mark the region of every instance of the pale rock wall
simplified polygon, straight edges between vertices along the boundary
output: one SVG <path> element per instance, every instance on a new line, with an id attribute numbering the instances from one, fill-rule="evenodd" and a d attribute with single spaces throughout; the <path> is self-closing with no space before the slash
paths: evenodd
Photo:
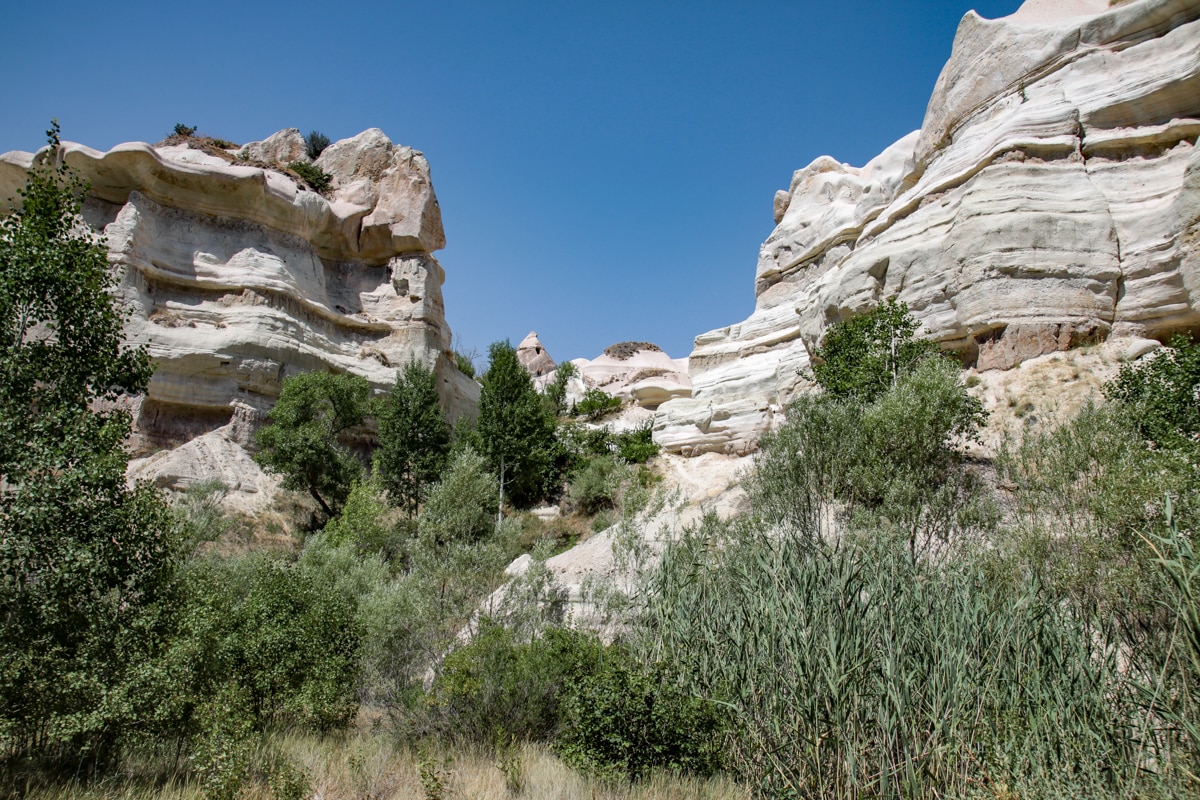
<path id="1" fill-rule="evenodd" d="M 330 145 L 315 162 L 334 177 L 326 197 L 309 190 L 287 173 L 248 162 L 307 160 L 299 132 L 292 128 L 243 148 L 245 158 L 178 145 L 121 144 L 106 153 L 65 142 L 61 156 L 92 184 L 84 212 L 87 222 L 106 236 L 111 263 L 122 272 L 119 296 L 132 314 L 125 331 L 129 343 L 147 345 L 156 367 L 147 395 L 136 410 L 135 445 L 145 452 L 184 445 L 177 452 L 134 463 L 133 473 L 177 488 L 211 475 L 252 494 L 269 486 L 245 454 L 253 429 L 277 397 L 284 377 L 317 368 L 362 375 L 380 392 L 392 384 L 398 369 L 413 357 L 435 368 L 443 403 L 452 417 L 474 412 L 479 387 L 454 367 L 441 292 L 445 274 L 432 253 L 446 244 L 426 159 L 416 150 L 394 145 L 378 128 Z M 0 155 L 0 198 L 15 197 L 34 155 L 16 152 Z"/>
<path id="2" fill-rule="evenodd" d="M 777 227 L 761 248 L 756 276 L 756 309 L 747 321 L 698 336 L 690 362 L 693 397 L 664 403 L 656 419 L 656 438 L 669 452 L 745 454 L 776 423 L 788 401 L 807 388 L 808 353 L 830 325 L 893 297 L 906 302 L 930 336 L 980 370 L 1010 368 L 1030 358 L 1116 335 L 1163 337 L 1182 329 L 1200 328 L 1200 0 L 1028 0 L 1014 16 L 990 21 L 968 12 L 960 24 L 952 54 L 934 89 L 922 128 L 899 141 L 862 169 L 823 156 L 795 174 L 788 190 L 777 193 L 774 204 Z"/>

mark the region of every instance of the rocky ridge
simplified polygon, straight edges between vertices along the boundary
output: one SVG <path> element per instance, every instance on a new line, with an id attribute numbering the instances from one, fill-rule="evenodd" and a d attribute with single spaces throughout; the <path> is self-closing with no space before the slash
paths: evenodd
<path id="1" fill-rule="evenodd" d="M 962 19 L 950 59 L 937 82 L 921 129 L 901 139 L 861 169 L 822 156 L 796 173 L 774 201 L 776 228 L 760 249 L 755 283 L 756 309 L 746 321 L 697 336 L 689 362 L 693 397 L 669 400 L 658 409 L 654 436 L 670 453 L 751 453 L 760 434 L 777 423 L 788 401 L 811 386 L 804 376 L 810 352 L 830 325 L 893 297 L 908 303 L 928 334 L 980 371 L 1011 368 L 1029 359 L 1111 337 L 1162 338 L 1175 331 L 1200 328 L 1200 0 L 1027 0 L 1014 15 L 990 21 L 970 12 Z"/>
<path id="2" fill-rule="evenodd" d="M 229 151 L 173 138 L 162 144 L 127 143 L 105 152 L 65 142 L 59 155 L 91 183 L 83 214 L 87 222 L 106 237 L 110 260 L 121 272 L 120 299 L 132 315 L 125 331 L 130 343 L 147 345 L 157 368 L 146 396 L 135 409 L 135 450 L 146 457 L 132 464 L 134 474 L 177 488 L 214 475 L 254 501 L 270 483 L 245 452 L 252 433 L 290 375 L 316 368 L 358 374 L 380 391 L 392 385 L 397 369 L 413 357 L 435 368 L 443 401 L 453 418 L 475 407 L 479 387 L 455 368 L 441 295 L 444 271 L 432 254 L 446 243 L 426 158 L 417 150 L 395 145 L 377 128 L 329 145 L 314 163 L 332 177 L 325 193 L 314 192 L 285 167 L 293 161 L 309 162 L 299 130 L 292 129 Z M 36 155 L 14 151 L 0 156 L 0 198 L 15 198 Z"/>

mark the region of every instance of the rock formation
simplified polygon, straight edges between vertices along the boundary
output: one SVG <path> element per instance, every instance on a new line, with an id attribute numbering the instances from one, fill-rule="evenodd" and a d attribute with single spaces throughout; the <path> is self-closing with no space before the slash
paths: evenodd
<path id="1" fill-rule="evenodd" d="M 544 378 L 554 372 L 558 366 L 550 356 L 541 342 L 536 332 L 531 331 L 522 341 L 516 349 L 516 354 L 519 362 L 541 388 L 545 384 Z"/>
<path id="2" fill-rule="evenodd" d="M 656 345 L 646 342 L 622 342 L 609 347 L 595 359 L 578 358 L 572 361 L 579 371 L 579 377 L 569 388 L 568 397 L 572 400 L 579 400 L 586 389 L 597 388 L 622 399 L 631 399 L 640 407 L 653 410 L 670 398 L 685 398 L 691 396 L 691 384 L 688 374 L 688 358 L 673 359 Z"/>
<path id="3" fill-rule="evenodd" d="M 287 376 L 317 368 L 363 375 L 380 391 L 392 385 L 397 369 L 414 357 L 435 368 L 443 401 L 453 418 L 476 404 L 479 387 L 455 368 L 442 302 L 443 271 L 432 253 L 446 244 L 427 162 L 419 151 L 393 144 L 378 128 L 330 145 L 314 163 L 333 178 L 324 195 L 308 189 L 286 164 L 309 160 L 298 130 L 291 129 L 241 148 L 223 149 L 227 143 L 174 137 L 159 145 L 124 143 L 105 153 L 65 142 L 60 155 L 92 184 L 84 209 L 85 220 L 106 236 L 111 261 L 121 272 L 120 298 L 132 316 L 126 329 L 129 342 L 147 345 L 157 367 L 146 397 L 135 411 L 135 445 L 142 453 L 185 445 L 186 451 L 162 453 L 133 467 L 136 473 L 176 487 L 213 474 L 249 493 L 264 483 L 243 449 Z M 0 198 L 14 198 L 35 155 L 16 151 L 0 155 Z"/>
<path id="4" fill-rule="evenodd" d="M 1114 335 L 1160 338 L 1182 329 L 1200 330 L 1200 18 L 1200 0 L 1028 0 L 1013 16 L 991 21 L 969 12 L 961 21 L 950 59 L 937 82 L 921 129 L 901 139 L 861 169 L 824 156 L 794 174 L 790 186 L 774 197 L 776 228 L 761 247 L 755 281 L 756 307 L 749 320 L 698 336 L 689 362 L 694 395 L 662 404 L 656 420 L 656 438 L 668 451 L 691 455 L 707 452 L 746 453 L 797 393 L 807 388 L 808 353 L 829 325 L 894 297 L 906 302 L 930 336 L 980 370 L 1011 368 L 1024 360 Z"/>

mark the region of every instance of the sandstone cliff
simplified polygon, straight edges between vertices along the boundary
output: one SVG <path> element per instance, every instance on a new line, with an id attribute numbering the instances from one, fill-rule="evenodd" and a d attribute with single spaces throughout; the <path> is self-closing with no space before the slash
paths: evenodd
<path id="1" fill-rule="evenodd" d="M 87 222 L 106 236 L 111 261 L 121 272 L 120 298 L 133 315 L 126 329 L 129 342 L 147 345 L 157 367 L 146 397 L 135 410 L 135 448 L 156 455 L 133 465 L 135 473 L 178 488 L 203 477 L 220 477 L 237 490 L 252 493 L 269 485 L 243 449 L 287 376 L 317 368 L 363 375 L 380 391 L 392 384 L 397 369 L 414 357 L 435 368 L 443 401 L 453 417 L 477 403 L 478 386 L 455 369 L 441 295 L 444 272 L 432 254 L 446 243 L 427 161 L 419 151 L 395 145 L 377 128 L 328 146 L 315 163 L 333 177 L 325 194 L 310 190 L 285 166 L 292 161 L 309 161 L 299 131 L 292 129 L 228 152 L 213 144 L 174 138 L 163 144 L 123 143 L 104 153 L 76 144 L 64 143 L 62 156 L 92 184 L 84 211 Z M 15 197 L 34 155 L 17 152 L 0 155 L 0 199 Z"/>
<path id="2" fill-rule="evenodd" d="M 749 320 L 698 336 L 689 362 L 694 396 L 664 403 L 656 419 L 656 438 L 669 451 L 692 455 L 705 452 L 746 453 L 797 393 L 805 389 L 809 352 L 829 325 L 894 296 L 907 303 L 924 325 L 924 332 L 980 370 L 1005 369 L 1037 356 L 1115 335 L 1163 337 L 1182 329 L 1200 330 L 1200 20 L 1200 0 L 1028 0 L 1013 16 L 989 21 L 969 12 L 960 24 L 951 56 L 934 89 L 922 126 L 860 169 L 823 157 L 795 173 L 789 187 L 775 196 L 776 228 L 760 249 L 755 285 L 756 307 Z"/>

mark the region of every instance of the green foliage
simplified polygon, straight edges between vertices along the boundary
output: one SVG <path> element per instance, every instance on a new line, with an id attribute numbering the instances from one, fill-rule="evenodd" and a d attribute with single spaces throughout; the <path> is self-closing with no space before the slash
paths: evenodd
<path id="1" fill-rule="evenodd" d="M 476 372 L 473 360 L 470 356 L 456 350 L 453 353 L 456 367 L 460 372 L 468 377 L 472 378 L 476 378 Z"/>
<path id="2" fill-rule="evenodd" d="M 554 747 L 568 764 L 591 774 L 637 780 L 657 768 L 709 776 L 721 766 L 723 720 L 715 705 L 678 689 L 671 681 L 671 670 L 661 664 L 642 664 L 627 651 L 616 645 L 606 649 L 600 668 L 576 682 L 563 707 L 566 722 Z"/>
<path id="3" fill-rule="evenodd" d="M 364 423 L 369 409 L 370 386 L 364 378 L 346 374 L 338 375 L 322 372 L 309 372 L 285 379 L 279 400 L 269 413 L 270 424 L 256 434 L 256 443 L 260 450 L 254 458 L 266 471 L 282 475 L 284 488 L 309 492 L 330 518 L 345 501 L 353 482 L 363 471 L 362 463 L 356 455 L 338 442 L 339 435 Z"/>
<path id="4" fill-rule="evenodd" d="M 557 416 L 563 415 L 566 410 L 566 394 L 570 380 L 578 375 L 578 370 L 573 362 L 568 361 L 558 365 L 553 379 L 545 388 L 545 395 L 552 407 L 553 413 Z"/>
<path id="5" fill-rule="evenodd" d="M 297 175 L 314 191 L 320 193 L 325 191 L 331 186 L 332 176 L 317 165 L 299 161 L 288 163 L 288 169 Z"/>
<path id="6" fill-rule="evenodd" d="M 229 703 L 234 698 L 257 730 L 271 723 L 292 723 L 323 730 L 343 726 L 352 719 L 358 704 L 356 692 L 362 632 L 356 613 L 356 596 L 316 561 L 291 562 L 260 553 L 228 560 L 202 559 L 192 562 L 186 572 L 186 601 L 181 634 L 175 642 L 167 665 L 173 676 L 174 720 L 167 723 L 178 732 L 185 731 L 195 709 L 206 702 Z"/>
<path id="7" fill-rule="evenodd" d="M 489 349 L 489 367 L 482 380 L 478 429 L 482 451 L 490 467 L 499 476 L 502 501 L 506 495 L 516 507 L 525 507 L 542 499 L 553 489 L 559 475 L 558 462 L 561 454 L 555 434 L 554 420 L 547 412 L 529 376 L 517 359 L 515 349 L 506 341 L 494 343 Z"/>
<path id="8" fill-rule="evenodd" d="M 306 152 L 310 159 L 316 160 L 329 145 L 330 141 L 329 137 L 318 131 L 314 130 L 308 133 L 304 138 Z"/>
<path id="9" fill-rule="evenodd" d="M 865 403 L 857 396 L 805 395 L 789 406 L 787 422 L 774 434 L 764 437 L 748 487 L 757 512 L 766 520 L 815 541 L 827 541 L 831 532 L 859 513 L 869 520 L 882 520 L 907 539 L 914 553 L 964 527 L 985 510 L 980 483 L 964 466 L 958 442 L 976 435 L 985 417 L 980 402 L 966 393 L 952 364 L 942 359 L 925 359 L 903 375 L 872 402 Z"/>
<path id="10" fill-rule="evenodd" d="M 650 615 L 660 657 L 678 666 L 674 681 L 731 709 L 736 736 L 730 739 L 732 765 L 761 795 L 827 797 L 926 796 L 935 788 L 943 796 L 963 796 L 978 782 L 1023 796 L 1056 796 L 1065 789 L 1081 796 L 1111 796 L 1116 786 L 1131 786 L 1141 777 L 1134 697 L 1122 680 L 1118 628 L 1104 620 L 1079 618 L 1062 606 L 1041 602 L 1041 586 L 1026 574 L 1011 582 L 994 582 L 976 568 L 969 550 L 939 560 L 915 559 L 897 539 L 870 535 L 830 546 L 711 519 L 668 551 L 655 583 Z"/>
<path id="11" fill-rule="evenodd" d="M 993 552 L 998 557 L 1031 561 L 1050 596 L 1071 600 L 1080 607 L 1108 614 L 1152 614 L 1166 588 L 1150 563 L 1154 556 L 1144 537 L 1166 534 L 1168 501 L 1174 497 L 1176 519 L 1191 528 L 1197 523 L 1196 477 L 1188 457 L 1174 450 L 1147 448 L 1134 423 L 1119 406 L 1085 407 L 1073 420 L 1050 431 L 1029 433 L 1019 444 L 1005 446 L 996 461 L 1001 479 L 1013 489 L 1012 528 Z M 1011 563 L 1000 563 L 995 570 L 1002 575 L 1015 568 Z"/>
<path id="12" fill-rule="evenodd" d="M 197 130 L 197 126 L 190 126 L 180 123 L 175 123 L 173 130 L 173 135 L 188 138 L 193 137 Z"/>
<path id="13" fill-rule="evenodd" d="M 1105 395 L 1120 404 L 1128 418 L 1143 437 L 1160 447 L 1195 450 L 1200 432 L 1200 399 L 1196 396 L 1200 388 L 1200 344 L 1185 336 L 1175 335 L 1168 345 L 1150 357 L 1122 366 L 1116 379 L 1105 386 Z"/>
<path id="14" fill-rule="evenodd" d="M 160 497 L 148 487 L 128 488 L 125 473 L 128 457 L 123 447 L 131 419 L 111 401 L 143 392 L 152 370 L 145 349 L 122 346 L 122 317 L 110 293 L 116 284 L 102 242 L 90 234 L 78 216 L 85 187 L 60 160 L 57 122 L 48 132 L 49 148 L 39 154 L 22 195 L 21 209 L 0 220 L 0 487 L 0 747 L 0 760 L 27 755 L 78 760 L 90 769 L 103 767 L 123 734 L 137 727 L 154 699 L 147 690 L 148 669 L 171 631 L 173 577 L 179 553 L 170 516 Z"/>
<path id="15" fill-rule="evenodd" d="M 457 454 L 444 473 L 441 481 L 433 486 L 418 522 L 418 529 L 422 538 L 441 544 L 452 542 L 476 542 L 495 529 L 493 511 L 498 500 L 496 481 L 488 471 L 484 458 L 468 448 Z"/>
<path id="16" fill-rule="evenodd" d="M 630 471 L 626 464 L 610 454 L 588 458 L 584 463 L 572 473 L 567 493 L 572 503 L 586 514 L 593 515 L 604 509 L 615 508 L 618 495 L 623 482 L 629 478 Z"/>
<path id="17" fill-rule="evenodd" d="M 522 642 L 507 628 L 485 622 L 470 643 L 455 650 L 446 657 L 433 689 L 432 699 L 438 715 L 438 728 L 441 735 L 454 740 L 493 744 L 512 738 L 523 741 L 548 741 L 554 738 L 562 723 L 562 703 L 570 688 L 599 667 L 604 648 L 594 634 L 551 628 L 538 638 Z"/>
<path id="18" fill-rule="evenodd" d="M 412 359 L 397 376 L 396 381 L 378 416 L 378 447 L 374 456 L 375 466 L 390 498 L 411 515 L 415 514 L 429 484 L 436 480 L 446 465 L 450 449 L 451 429 L 442 412 L 436 386 L 436 377 L 431 369 Z"/>
<path id="19" fill-rule="evenodd" d="M 632 464 L 643 464 L 659 454 L 660 448 L 653 440 L 652 436 L 653 432 L 652 424 L 648 422 L 644 425 L 632 430 L 619 433 L 613 436 L 617 454 L 622 460 Z"/>
<path id="20" fill-rule="evenodd" d="M 822 345 L 813 351 L 813 373 L 818 383 L 832 396 L 842 398 L 855 398 L 862 402 L 871 402 L 897 382 L 901 375 L 913 368 L 919 361 L 938 353 L 937 343 L 914 337 L 919 325 L 908 311 L 907 305 L 893 300 L 885 302 L 868 313 L 836 324 L 828 331 Z"/>
<path id="21" fill-rule="evenodd" d="M 366 554 L 393 553 L 398 545 L 397 539 L 400 534 L 395 525 L 390 523 L 389 517 L 391 510 L 384 499 L 382 485 L 374 478 L 356 481 L 353 485 L 340 515 L 330 521 L 323 530 L 326 539 L 333 545 L 350 545 L 359 552 Z"/>
<path id="22" fill-rule="evenodd" d="M 596 420 L 615 410 L 619 409 L 621 405 L 620 399 L 609 394 L 600 389 L 590 388 L 585 391 L 583 398 L 576 403 L 574 409 L 577 414 L 585 416 L 589 419 Z"/>

